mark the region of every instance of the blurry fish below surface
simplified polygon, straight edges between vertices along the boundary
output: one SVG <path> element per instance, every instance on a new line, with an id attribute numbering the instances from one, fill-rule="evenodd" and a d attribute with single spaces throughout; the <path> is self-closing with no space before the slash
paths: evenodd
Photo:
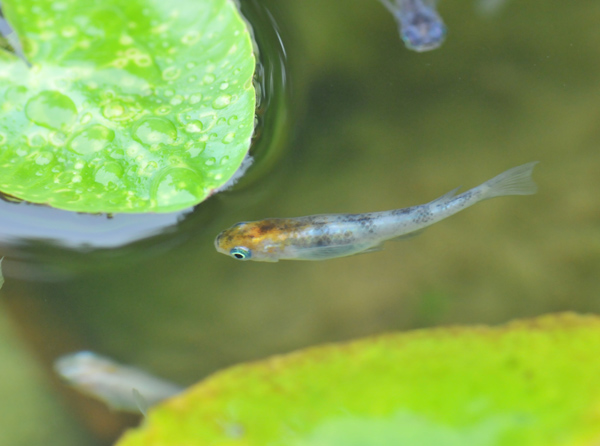
<path id="1" fill-rule="evenodd" d="M 446 27 L 441 17 L 436 9 L 436 0 L 380 0 L 385 7 L 391 12 L 398 24 L 401 37 L 407 48 L 419 52 L 429 51 L 440 47 L 445 39 L 446 33 Z"/>
<path id="2" fill-rule="evenodd" d="M 24 54 L 23 47 L 17 35 L 4 16 L 2 9 L 2 5 L 0 2 L 0 34 L 7 41 L 10 50 L 12 50 L 28 67 L 32 67 L 30 63 Z"/>
<path id="3" fill-rule="evenodd" d="M 113 410 L 141 413 L 145 415 L 146 409 L 165 399 L 180 393 L 184 388 L 178 385 L 154 376 L 136 367 L 124 365 L 90 351 L 82 351 L 62 356 L 55 361 L 54 368 L 57 374 L 78 391 L 102 401 Z"/>
<path id="4" fill-rule="evenodd" d="M 360 214 L 328 214 L 294 218 L 274 218 L 251 222 L 241 222 L 222 232 L 214 239 L 217 251 L 239 260 L 252 260 L 268 262 L 275 262 L 281 259 L 298 260 L 323 260 L 381 250 L 385 241 L 403 238 L 416 234 L 423 229 L 448 217 L 480 201 L 496 197 L 512 195 L 529 195 L 537 192 L 537 187 L 532 178 L 532 172 L 537 162 L 533 162 L 520 166 L 514 167 L 480 185 L 457 196 L 458 188 L 429 203 L 395 210 Z"/>

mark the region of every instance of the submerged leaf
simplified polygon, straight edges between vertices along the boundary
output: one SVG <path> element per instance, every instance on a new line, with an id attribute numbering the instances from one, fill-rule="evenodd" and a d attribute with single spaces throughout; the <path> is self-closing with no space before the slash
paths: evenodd
<path id="1" fill-rule="evenodd" d="M 5 15 L 22 42 L 30 68 L 17 56 L 0 50 L 0 97 L 4 98 L 0 112 L 0 191 L 34 203 L 46 203 L 58 208 L 87 212 L 164 212 L 182 209 L 199 203 L 228 181 L 240 166 L 248 150 L 254 125 L 255 92 L 252 83 L 255 63 L 249 31 L 232 0 L 133 0 L 126 2 L 115 0 L 3 0 L 2 5 Z"/>
<path id="2" fill-rule="evenodd" d="M 180 395 L 150 410 L 147 422 L 124 435 L 117 446 L 163 446 L 189 444 L 327 446 L 382 446 L 386 445 L 435 446 L 511 446 L 596 445 L 600 439 L 600 386 L 597 381 L 600 370 L 600 318 L 564 314 L 517 322 L 498 328 L 476 327 L 436 329 L 381 336 L 344 344 L 317 347 L 255 363 L 237 366 L 216 374 Z"/>

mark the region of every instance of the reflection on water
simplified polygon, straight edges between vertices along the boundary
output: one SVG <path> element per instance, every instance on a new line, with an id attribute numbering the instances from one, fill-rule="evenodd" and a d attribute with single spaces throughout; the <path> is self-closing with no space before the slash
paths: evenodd
<path id="1" fill-rule="evenodd" d="M 248 174 L 238 182 L 238 188 L 247 186 L 262 178 L 273 170 L 283 154 L 288 137 L 291 115 L 297 115 L 300 110 L 300 103 L 296 103 L 293 111 L 289 111 L 289 87 L 286 72 L 287 57 L 279 26 L 268 5 L 264 5 L 258 0 L 246 0 L 241 5 L 241 11 L 247 20 L 255 41 L 255 50 L 258 62 L 256 68 L 254 83 L 257 92 L 256 111 L 256 124 L 250 154 L 255 158 L 255 162 Z"/>
<path id="2" fill-rule="evenodd" d="M 5 245 L 19 245 L 36 240 L 42 240 L 54 243 L 58 246 L 76 249 L 107 248 L 116 248 L 143 239 L 172 228 L 188 214 L 190 210 L 181 212 L 162 214 L 117 214 L 113 216 L 74 213 L 37 205 L 0 201 L 0 244 Z"/>
<path id="3" fill-rule="evenodd" d="M 265 113 L 255 152 L 257 163 L 232 190 L 216 195 L 187 215 L 165 217 L 169 230 L 150 236 L 152 215 L 131 226 L 137 242 L 116 248 L 78 250 L 46 242 L 2 243 L 7 278 L 2 303 L 45 368 L 60 354 L 87 348 L 185 385 L 229 364 L 315 344 L 393 330 L 453 323 L 491 323 L 558 310 L 599 311 L 600 223 L 598 200 L 600 153 L 598 144 L 600 33 L 595 25 L 600 7 L 592 4 L 577 7 L 538 0 L 518 7 L 509 1 L 505 12 L 483 19 L 471 3 L 440 2 L 439 9 L 453 37 L 436 51 L 419 54 L 404 50 L 386 11 L 375 1 L 321 1 L 283 2 L 264 0 L 252 19 L 259 43 L 261 31 L 276 48 L 279 37 L 285 43 L 287 59 L 261 46 L 261 55 L 282 73 L 282 63 L 287 60 L 286 83 L 294 93 L 288 109 L 269 116 L 281 100 L 263 101 Z M 541 191 L 530 199 L 495 199 L 444 221 L 413 240 L 389 244 L 383 252 L 319 262 L 280 262 L 276 264 L 238 262 L 214 252 L 214 236 L 237 221 L 327 213 L 370 212 L 424 203 L 461 184 L 468 185 L 530 160 L 541 160 L 535 175 Z M 68 214 L 62 221 L 40 214 L 44 230 L 56 233 L 96 232 L 116 245 L 126 219 Z M 83 424 L 106 442 L 118 430 L 122 419 L 64 391 Z M 32 282 L 28 270 L 44 273 L 48 282 Z M 32 226 L 31 222 L 10 217 L 12 226 Z M 294 141 L 282 152 L 281 143 L 291 133 Z M 273 31 L 266 10 L 275 18 L 279 31 Z M 258 7 L 258 0 L 243 2 L 245 8 Z M 294 124 L 290 132 L 279 122 Z M 21 271 L 13 275 L 17 258 Z M 265 75 L 265 90 L 272 88 Z M 50 281 L 60 273 L 61 281 Z"/>

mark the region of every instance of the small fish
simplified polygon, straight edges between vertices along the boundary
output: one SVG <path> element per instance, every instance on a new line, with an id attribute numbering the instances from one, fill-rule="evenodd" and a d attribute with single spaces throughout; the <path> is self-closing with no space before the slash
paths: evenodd
<path id="1" fill-rule="evenodd" d="M 436 0 L 381 0 L 382 4 L 392 13 L 398 24 L 401 37 L 407 48 L 419 52 L 429 51 L 437 48 L 442 44 L 445 39 L 446 33 L 446 27 L 441 17 L 435 9 Z"/>
<path id="2" fill-rule="evenodd" d="M 147 408 L 182 391 L 182 387 L 152 375 L 135 367 L 123 365 L 90 351 L 82 351 L 62 356 L 55 361 L 54 366 L 55 372 L 70 385 L 79 391 L 102 401 L 114 410 L 146 414 Z"/>
<path id="3" fill-rule="evenodd" d="M 31 68 L 31 64 L 26 57 L 21 43 L 17 35 L 6 19 L 2 10 L 2 5 L 0 1 L 0 35 L 4 37 L 11 49 L 27 66 L 27 67 Z"/>
<path id="4" fill-rule="evenodd" d="M 536 161 L 511 169 L 472 189 L 456 196 L 458 188 L 427 204 L 388 211 L 362 214 L 332 214 L 283 219 L 269 219 L 251 222 L 241 222 L 222 232 L 214 239 L 217 251 L 240 260 L 249 260 L 275 262 L 281 259 L 306 260 L 322 260 L 381 250 L 385 241 L 414 235 L 423 229 L 456 213 L 480 201 L 495 197 L 511 195 L 531 195 L 538 190 L 531 177 Z"/>

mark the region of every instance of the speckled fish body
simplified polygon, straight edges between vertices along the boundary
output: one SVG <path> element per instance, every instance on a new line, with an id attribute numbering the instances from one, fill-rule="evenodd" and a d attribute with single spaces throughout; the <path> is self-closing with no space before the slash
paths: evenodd
<path id="1" fill-rule="evenodd" d="M 182 391 L 182 387 L 152 375 L 135 367 L 120 364 L 110 359 L 89 351 L 81 351 L 59 357 L 54 364 L 54 369 L 65 381 L 79 391 L 102 401 L 114 410 L 133 412 L 145 411 L 145 406 L 151 406 Z"/>
<path id="2" fill-rule="evenodd" d="M 441 17 L 436 9 L 434 0 L 381 0 L 384 6 L 392 13 L 398 24 L 401 37 L 407 48 L 418 52 L 429 51 L 437 48 L 442 44 L 445 39 L 446 33 L 446 27 Z"/>
<path id="3" fill-rule="evenodd" d="M 282 219 L 278 218 L 239 223 L 220 233 L 214 241 L 217 251 L 241 260 L 269 261 L 273 262 L 282 259 L 305 260 L 321 260 L 352 255 L 381 249 L 383 242 L 411 235 L 482 200 L 505 195 L 527 195 L 535 193 L 537 188 L 531 177 L 536 161 L 509 170 L 478 186 L 459 195 L 456 189 L 429 203 L 421 205 L 388 211 L 360 214 L 334 214 Z"/>

